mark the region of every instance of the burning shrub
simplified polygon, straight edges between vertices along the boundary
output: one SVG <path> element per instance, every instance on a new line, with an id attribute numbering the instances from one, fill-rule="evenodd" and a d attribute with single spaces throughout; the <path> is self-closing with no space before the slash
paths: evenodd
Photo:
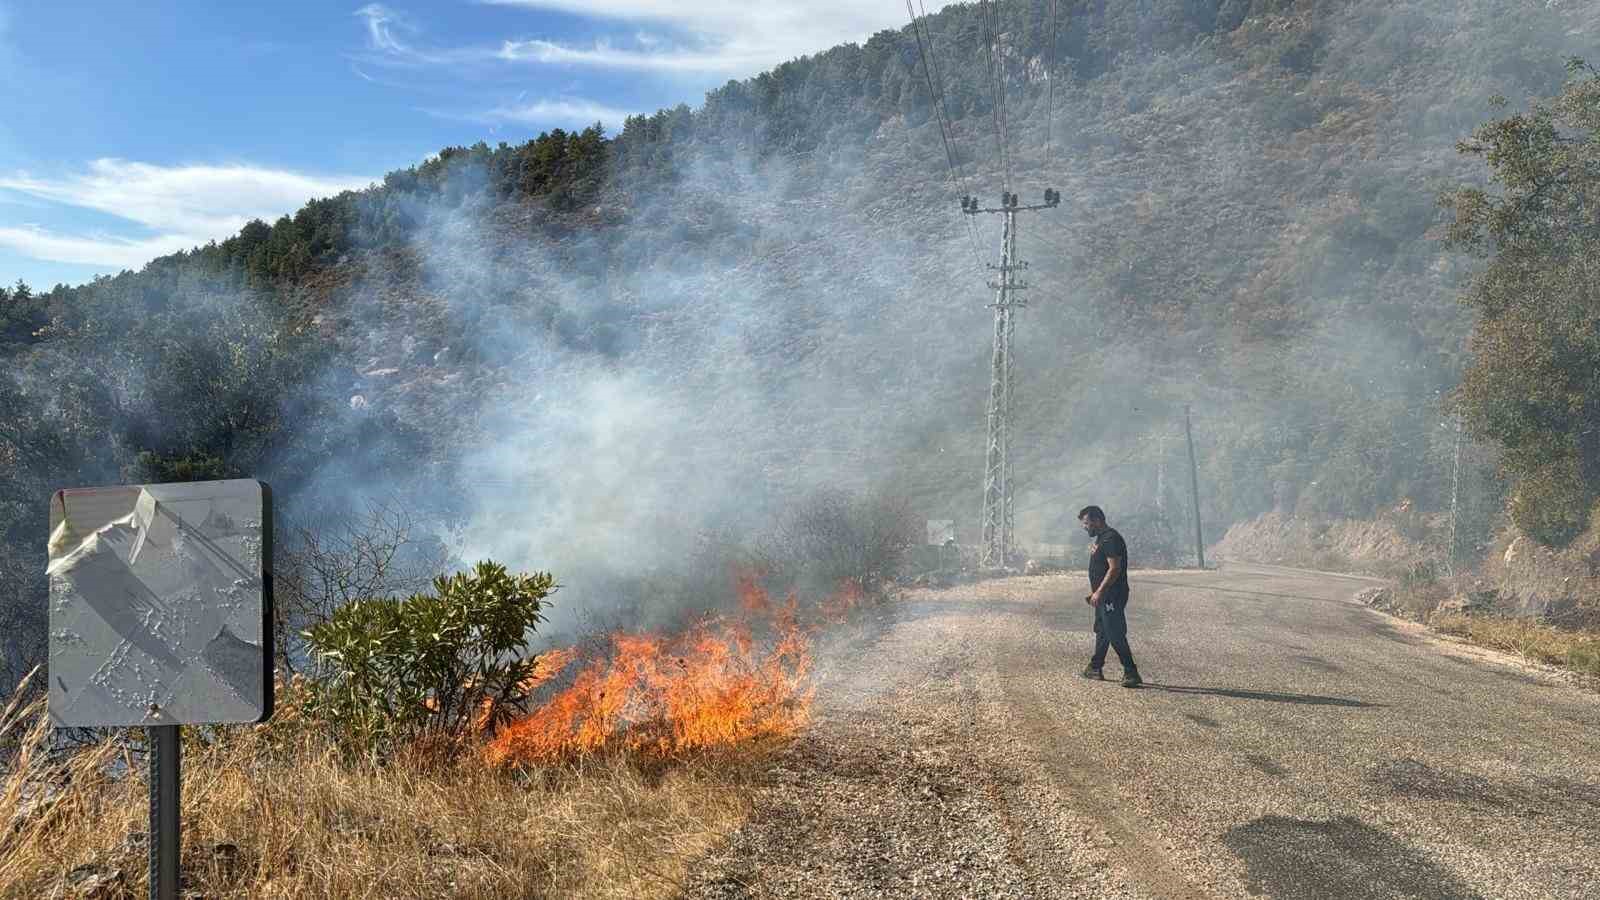
<path id="1" fill-rule="evenodd" d="M 538 664 L 538 657 L 518 658 L 527 647 L 529 631 L 545 620 L 541 612 L 556 586 L 550 573 L 511 575 L 500 565 L 484 560 L 471 571 L 434 579 L 435 594 L 362 599 L 341 607 L 327 620 L 304 632 L 320 670 L 312 681 L 309 713 L 336 724 L 355 749 L 380 753 L 426 735 L 455 737 L 471 731 L 492 728 L 523 708 Z"/>

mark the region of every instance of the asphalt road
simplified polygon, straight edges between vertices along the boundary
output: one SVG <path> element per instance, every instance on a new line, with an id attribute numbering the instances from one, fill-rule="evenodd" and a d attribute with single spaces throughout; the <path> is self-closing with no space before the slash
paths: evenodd
<path id="1" fill-rule="evenodd" d="M 868 628 L 823 647 L 817 721 L 776 763 L 757 789 L 755 813 L 727 844 L 702 861 L 686 894 L 698 897 L 945 897 L 1600 898 L 1600 693 L 1509 657 L 1452 642 L 1349 601 L 1366 580 L 1266 567 L 1232 566 L 1210 573 L 1131 573 L 1130 638 L 1147 686 L 1138 690 L 1078 678 L 1092 641 L 1083 574 L 1011 579 L 907 594 Z"/>

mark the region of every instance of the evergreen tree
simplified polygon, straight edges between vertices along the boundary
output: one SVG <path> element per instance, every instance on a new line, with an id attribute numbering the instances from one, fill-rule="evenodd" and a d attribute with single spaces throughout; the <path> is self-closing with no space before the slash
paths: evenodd
<path id="1" fill-rule="evenodd" d="M 1568 60 L 1569 80 L 1553 102 L 1535 102 L 1529 110 L 1482 124 L 1458 150 L 1486 160 L 1499 193 L 1470 186 L 1447 193 L 1440 200 L 1456 214 L 1448 235 L 1451 244 L 1490 259 L 1463 299 L 1479 314 L 1470 340 L 1473 359 L 1454 398 L 1471 432 L 1504 446 L 1506 467 L 1516 480 L 1510 511 L 1517 524 L 1545 544 L 1563 545 L 1585 530 L 1600 489 L 1600 296 L 1592 264 L 1600 257 L 1600 227 L 1593 212 L 1600 207 L 1600 74 L 1579 58 Z"/>

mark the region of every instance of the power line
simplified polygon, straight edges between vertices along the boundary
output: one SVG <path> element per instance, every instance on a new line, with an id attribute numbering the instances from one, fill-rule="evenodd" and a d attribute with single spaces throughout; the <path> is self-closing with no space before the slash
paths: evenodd
<path id="1" fill-rule="evenodd" d="M 1008 182 L 1013 180 L 1012 158 L 1008 110 L 1007 106 L 1005 45 L 1002 41 L 1002 34 L 1014 38 L 1014 31 L 1001 31 L 1002 20 L 999 0 L 990 0 L 995 22 L 996 71 L 998 82 L 1000 103 L 999 107 L 1002 136 L 1006 151 L 1004 162 Z"/>
<path id="2" fill-rule="evenodd" d="M 943 87 L 944 82 L 939 63 L 937 49 L 934 45 L 932 32 L 924 24 L 924 28 L 927 32 L 927 42 L 929 49 L 929 57 L 932 63 L 932 73 L 937 89 L 940 106 L 943 110 L 945 121 L 949 124 L 952 145 L 957 143 L 954 137 L 954 120 L 948 109 L 948 103 Z M 975 225 L 967 218 L 969 236 L 976 255 L 981 259 L 981 252 L 978 247 L 978 240 Z M 921 0 L 917 0 L 923 23 L 928 21 L 926 10 Z M 960 177 L 964 189 L 968 182 L 968 176 L 964 174 Z M 961 170 L 958 164 L 957 171 Z"/>
<path id="3" fill-rule="evenodd" d="M 1047 124 L 1045 140 L 1045 165 L 1047 169 L 1051 162 L 1052 124 L 1053 122 L 1055 74 L 1055 59 L 1057 40 L 1057 0 L 1050 0 L 1049 7 L 1050 36 L 1049 61 L 1045 70 L 1048 81 L 1047 106 Z"/>
<path id="4" fill-rule="evenodd" d="M 1003 100 L 1000 80 L 997 74 L 996 56 L 997 52 L 997 38 L 988 0 L 980 0 L 980 20 L 984 31 L 986 69 L 991 97 L 991 112 L 992 126 L 997 142 L 997 151 L 1001 165 L 1004 191 L 1010 192 L 1010 167 L 1001 116 Z"/>
<path id="5" fill-rule="evenodd" d="M 912 6 L 912 0 L 906 0 L 906 7 L 923 66 L 947 158 L 952 184 L 959 193 L 965 190 L 965 184 L 960 179 L 946 123 L 947 112 L 944 108 L 942 85 L 942 79 L 936 82 L 934 72 L 929 64 L 929 56 L 923 38 L 917 15 Z M 963 216 L 964 225 L 968 238 L 969 246 L 973 253 L 975 266 L 982 270 L 982 261 L 971 219 Z M 932 44 L 930 32 L 927 43 Z"/>

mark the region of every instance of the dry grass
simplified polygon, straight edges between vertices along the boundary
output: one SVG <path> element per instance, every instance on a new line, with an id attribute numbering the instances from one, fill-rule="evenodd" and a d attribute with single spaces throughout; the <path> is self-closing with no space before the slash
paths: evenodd
<path id="1" fill-rule="evenodd" d="M 1582 627 L 1587 620 L 1582 615 L 1569 615 L 1570 621 L 1561 623 L 1560 627 L 1525 616 L 1520 616 L 1505 608 L 1458 611 L 1439 608 L 1443 602 L 1462 595 L 1467 589 L 1467 578 L 1453 580 L 1401 580 L 1390 588 L 1392 600 L 1386 611 L 1465 639 L 1480 646 L 1516 653 L 1532 660 L 1568 668 L 1581 673 L 1600 676 L 1600 628 Z"/>
<path id="2" fill-rule="evenodd" d="M 1575 631 L 1555 628 L 1526 619 L 1490 617 L 1461 614 L 1439 614 L 1432 617 L 1430 624 L 1442 631 L 1464 637 L 1480 645 L 1518 653 L 1535 660 L 1568 667 L 1587 674 L 1600 675 L 1600 630 Z"/>
<path id="3" fill-rule="evenodd" d="M 219 729 L 212 742 L 186 742 L 183 786 L 185 887 L 209 897 L 427 897 L 658 897 L 678 891 L 690 864 L 739 825 L 747 811 L 749 756 L 679 762 L 647 768 L 623 758 L 593 759 L 566 767 L 514 773 L 489 769 L 474 752 L 447 761 L 420 751 L 384 767 L 349 763 L 290 714 L 268 726 Z M 146 897 L 148 857 L 140 838 L 148 825 L 148 794 L 142 765 L 120 780 L 104 774 L 120 751 L 103 744 L 59 763 L 35 751 L 49 726 L 41 701 L 8 709 L 0 723 L 0 748 L 9 737 L 15 750 L 0 772 L 0 827 L 11 821 L 29 784 L 66 783 L 55 805 L 0 833 L 0 897 L 62 897 L 63 876 L 78 865 L 95 864 L 121 870 L 122 889 L 102 896 Z"/>

